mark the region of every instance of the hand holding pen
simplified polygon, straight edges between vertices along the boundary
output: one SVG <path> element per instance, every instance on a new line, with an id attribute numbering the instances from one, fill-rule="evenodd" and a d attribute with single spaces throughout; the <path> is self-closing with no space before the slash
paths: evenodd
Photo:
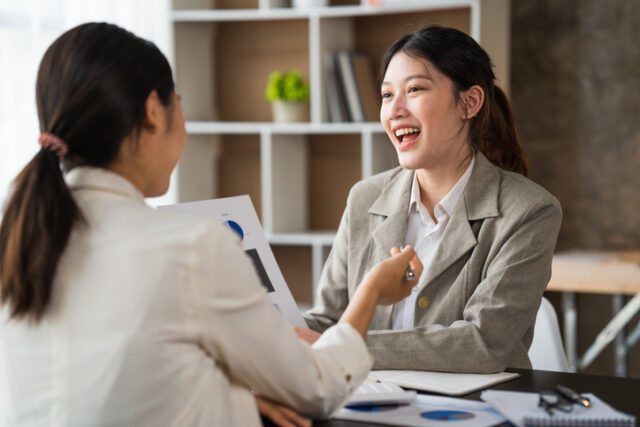
<path id="1" fill-rule="evenodd" d="M 406 280 L 411 282 L 412 281 L 416 279 L 415 274 L 412 268 L 411 269 L 411 265 L 409 265 L 406 270 L 405 272 L 405 276 Z M 400 248 L 400 251 L 404 250 L 405 246 L 403 244 Z"/>

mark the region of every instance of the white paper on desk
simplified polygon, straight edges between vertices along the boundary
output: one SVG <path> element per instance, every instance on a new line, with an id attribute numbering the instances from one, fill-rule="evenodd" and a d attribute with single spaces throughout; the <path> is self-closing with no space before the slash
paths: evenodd
<path id="1" fill-rule="evenodd" d="M 293 325 L 307 328 L 305 321 L 301 315 L 275 259 L 260 223 L 254 207 L 248 195 L 240 196 L 162 206 L 158 208 L 185 212 L 206 217 L 222 223 L 238 234 L 242 241 L 243 249 L 252 260 L 263 285 L 267 291 L 272 303 L 287 319 Z"/>
<path id="2" fill-rule="evenodd" d="M 425 371 L 406 370 L 378 370 L 370 372 L 369 377 L 377 380 L 391 382 L 404 387 L 419 390 L 455 396 L 459 396 L 479 390 L 519 377 L 518 373 L 503 372 L 491 374 L 471 374 Z"/>
<path id="3" fill-rule="evenodd" d="M 342 409 L 332 418 L 382 424 L 418 427 L 423 426 L 445 427 L 453 425 L 457 427 L 474 427 L 491 426 L 505 422 L 505 418 L 488 404 L 478 401 L 438 396 L 418 395 L 415 401 L 408 405 L 385 406 L 375 407 L 365 411 L 346 408 Z"/>

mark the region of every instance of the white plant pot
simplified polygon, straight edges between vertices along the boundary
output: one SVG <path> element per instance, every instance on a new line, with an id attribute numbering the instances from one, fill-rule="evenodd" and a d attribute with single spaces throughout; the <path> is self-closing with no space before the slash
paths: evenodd
<path id="1" fill-rule="evenodd" d="M 304 121 L 305 103 L 301 102 L 289 102 L 277 100 L 271 103 L 274 122 L 300 122 Z"/>
<path id="2" fill-rule="evenodd" d="M 328 0 L 293 0 L 293 7 L 298 8 L 305 8 L 324 7 L 328 6 Z"/>

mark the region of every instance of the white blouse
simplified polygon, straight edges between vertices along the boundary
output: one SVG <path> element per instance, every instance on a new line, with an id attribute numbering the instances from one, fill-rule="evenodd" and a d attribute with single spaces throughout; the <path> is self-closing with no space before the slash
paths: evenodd
<path id="1" fill-rule="evenodd" d="M 7 306 L 0 307 L 0 426 L 242 426 L 261 425 L 250 388 L 316 418 L 327 417 L 366 376 L 373 362 L 360 335 L 346 322 L 331 328 L 311 347 L 299 340 L 286 320 L 272 306 L 236 236 L 222 226 L 207 219 L 169 211 L 158 211 L 146 206 L 142 194 L 125 178 L 103 169 L 82 167 L 73 170 L 65 177 L 87 223 L 76 225 L 56 271 L 51 304 L 42 321 L 36 325 L 8 319 Z"/>
<path id="2" fill-rule="evenodd" d="M 435 222 L 421 201 L 420 194 L 420 189 L 416 172 L 413 177 L 404 245 L 412 245 L 418 256 L 423 266 L 423 271 L 416 286 L 412 289 L 412 293 L 407 297 L 394 305 L 392 315 L 392 329 L 399 330 L 409 330 L 415 327 L 414 323 L 416 302 L 419 291 L 424 285 L 426 274 L 440 242 L 453 211 L 469 180 L 475 163 L 475 154 L 473 154 L 471 161 L 466 170 L 443 199 L 434 206 Z"/>

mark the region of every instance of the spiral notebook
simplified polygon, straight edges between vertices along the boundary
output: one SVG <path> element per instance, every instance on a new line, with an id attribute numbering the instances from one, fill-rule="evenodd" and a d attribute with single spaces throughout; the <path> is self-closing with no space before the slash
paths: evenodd
<path id="1" fill-rule="evenodd" d="M 572 412 L 567 413 L 557 410 L 551 416 L 542 408 L 538 407 L 539 394 L 535 393 L 489 390 L 481 393 L 481 398 L 517 426 L 622 426 L 635 426 L 635 417 L 616 410 L 594 395 L 589 393 L 582 394 L 591 400 L 591 408 L 586 408 L 575 404 Z"/>

